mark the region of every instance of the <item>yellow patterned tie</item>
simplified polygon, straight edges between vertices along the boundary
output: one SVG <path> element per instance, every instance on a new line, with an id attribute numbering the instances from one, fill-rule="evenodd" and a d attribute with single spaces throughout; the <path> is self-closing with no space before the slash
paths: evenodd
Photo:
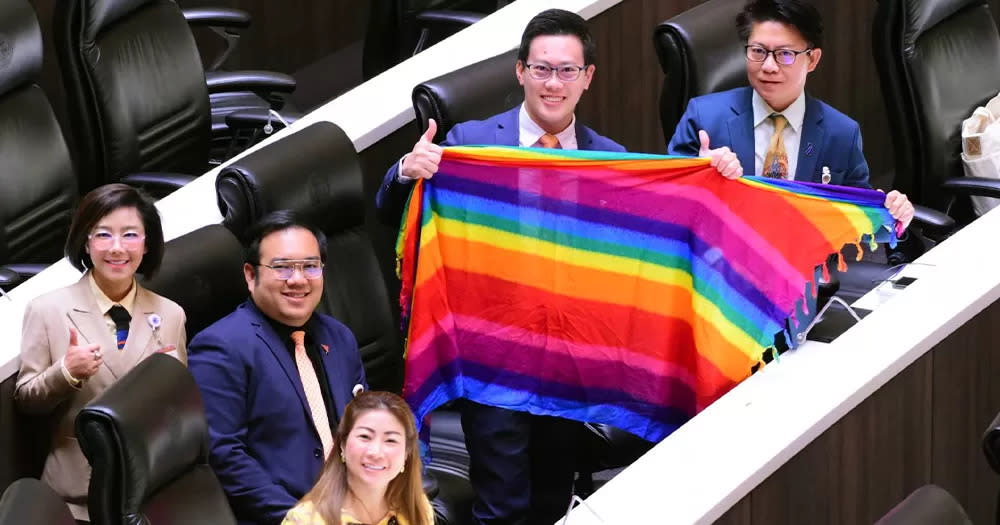
<path id="1" fill-rule="evenodd" d="M 542 148 L 551 149 L 561 147 L 558 138 L 554 135 L 546 133 L 540 137 L 538 141 Z"/>
<path id="2" fill-rule="evenodd" d="M 788 174 L 788 162 L 783 140 L 783 131 L 788 123 L 785 117 L 779 114 L 773 114 L 768 117 L 774 122 L 774 130 L 765 158 L 763 166 L 763 177 L 786 179 Z"/>
<path id="3" fill-rule="evenodd" d="M 295 359 L 314 425 L 319 435 L 324 451 L 324 458 L 328 457 L 333 445 L 332 434 L 326 409 L 316 372 L 306 352 L 304 344 L 305 331 L 295 331 L 290 335 L 295 344 Z"/>

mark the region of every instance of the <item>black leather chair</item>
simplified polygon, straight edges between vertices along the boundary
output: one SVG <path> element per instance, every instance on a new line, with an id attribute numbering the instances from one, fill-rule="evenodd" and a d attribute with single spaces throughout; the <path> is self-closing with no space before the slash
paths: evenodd
<path id="1" fill-rule="evenodd" d="M 243 273 L 243 248 L 238 239 L 222 225 L 209 225 L 167 242 L 161 267 L 154 278 L 140 281 L 144 287 L 176 302 L 183 308 L 186 316 L 186 333 L 188 341 L 205 328 L 231 312 L 248 297 L 249 293 Z"/>
<path id="2" fill-rule="evenodd" d="M 524 93 L 515 76 L 515 66 L 517 59 L 517 48 L 473 64 L 419 84 L 413 89 L 412 97 L 419 133 L 426 131 L 428 118 L 434 118 L 438 127 L 434 142 L 442 142 L 453 125 L 470 120 L 480 120 L 509 109 L 524 101 Z"/>
<path id="3" fill-rule="evenodd" d="M 953 496 L 941 487 L 932 484 L 923 486 L 917 489 L 880 519 L 876 523 L 876 525 L 972 525 L 971 521 L 963 508 Z"/>
<path id="4" fill-rule="evenodd" d="M 0 525 L 75 525 L 76 523 L 68 507 L 61 497 L 43 482 L 33 478 L 23 478 L 14 482 L 5 490 L 0 498 Z"/>
<path id="5" fill-rule="evenodd" d="M 319 122 L 246 156 L 224 168 L 217 179 L 218 198 L 225 225 L 241 236 L 252 222 L 273 210 L 292 209 L 305 215 L 326 233 L 328 240 L 328 256 L 325 270 L 324 291 L 319 310 L 340 320 L 351 329 L 357 339 L 370 388 L 400 392 L 402 385 L 402 348 L 388 293 L 365 224 L 365 202 L 360 164 L 352 143 L 340 128 L 330 122 Z M 471 487 L 468 483 L 468 458 L 458 418 L 445 414 L 433 416 L 431 446 L 434 459 L 426 468 L 431 475 L 425 477 L 425 487 L 436 509 L 439 524 L 461 524 L 471 513 Z"/>
<path id="6" fill-rule="evenodd" d="M 65 0 L 55 3 L 54 22 L 55 40 L 67 96 L 81 190 L 86 191 L 101 184 L 120 181 L 152 188 L 158 194 L 169 193 L 164 188 L 177 188 L 208 169 L 214 128 L 224 130 L 220 115 L 213 116 L 208 95 L 227 92 L 287 93 L 294 89 L 294 81 L 286 75 L 258 71 L 214 73 L 207 78 L 189 25 L 178 5 L 171 0 Z M 133 175 L 142 172 L 166 172 L 159 174 Z"/>
<path id="7" fill-rule="evenodd" d="M 76 198 L 76 183 L 70 155 L 61 130 L 48 99 L 37 83 L 42 67 L 43 48 L 40 27 L 31 5 L 26 0 L 9 0 L 0 5 L 0 131 L 0 184 L 4 189 L 0 194 L 0 265 L 8 265 L 7 271 L 0 271 L 0 288 L 8 290 L 22 280 L 61 258 L 63 244 L 69 227 Z"/>
<path id="8" fill-rule="evenodd" d="M 991 423 L 984 434 L 982 442 L 983 450 L 989 464 L 993 471 L 1000 475 L 1000 414 L 998 414 Z M 996 523 L 1000 525 L 1000 493 L 998 493 L 996 509 Z"/>
<path id="9" fill-rule="evenodd" d="M 660 98 L 660 117 L 665 143 L 669 143 L 690 99 L 702 95 L 748 85 L 745 54 L 735 29 L 735 18 L 745 4 L 745 0 L 709 0 L 662 23 L 654 30 L 654 44 L 664 77 Z"/>
<path id="10" fill-rule="evenodd" d="M 1000 196 L 1000 180 L 963 177 L 961 161 L 961 123 L 980 105 L 996 94 L 1000 77 L 1000 37 L 987 0 L 879 0 L 873 25 L 873 50 L 894 143 L 897 188 L 909 194 L 913 201 L 949 213 L 957 197 L 963 198 L 953 214 L 961 223 L 972 219 L 968 195 Z"/>
<path id="11" fill-rule="evenodd" d="M 208 429 L 200 391 L 186 367 L 173 357 L 163 354 L 154 354 L 140 363 L 82 410 L 76 418 L 76 432 L 80 445 L 92 468 L 88 500 L 91 523 L 98 525 L 236 524 L 222 487 L 208 463 Z"/>

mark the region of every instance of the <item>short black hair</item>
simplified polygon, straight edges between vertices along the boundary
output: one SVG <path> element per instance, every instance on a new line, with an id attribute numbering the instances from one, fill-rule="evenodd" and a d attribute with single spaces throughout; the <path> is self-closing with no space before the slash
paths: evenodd
<path id="1" fill-rule="evenodd" d="M 580 40 L 583 47 L 584 66 L 594 64 L 596 60 L 596 43 L 587 26 L 586 20 L 575 13 L 559 9 L 548 9 L 538 14 L 530 20 L 525 29 L 522 36 L 517 59 L 523 64 L 527 61 L 532 41 L 538 36 L 555 36 L 564 35 L 575 36 Z"/>
<path id="2" fill-rule="evenodd" d="M 821 15 L 813 4 L 804 0 L 753 0 L 747 3 L 736 19 L 736 25 L 740 38 L 744 42 L 748 41 L 754 24 L 770 21 L 779 22 L 795 28 L 799 31 L 807 42 L 810 48 L 822 48 L 823 42 L 823 24 Z"/>
<path id="3" fill-rule="evenodd" d="M 327 259 L 327 239 L 324 233 L 300 214 L 291 210 L 278 210 L 267 214 L 262 217 L 247 230 L 246 237 L 246 243 L 244 251 L 244 261 L 248 264 L 255 267 L 260 264 L 260 244 L 263 238 L 275 232 L 296 228 L 302 228 L 311 232 L 318 242 L 321 260 L 324 264 Z"/>
<path id="4" fill-rule="evenodd" d="M 121 208 L 135 208 L 141 218 L 145 232 L 145 253 L 137 271 L 148 279 L 154 276 L 161 264 L 164 251 L 164 240 L 160 216 L 152 199 L 142 191 L 126 184 L 117 183 L 100 186 L 83 197 L 73 217 L 64 249 L 64 253 L 72 265 L 80 271 L 84 271 L 93 267 L 93 262 L 86 249 L 91 232 L 104 217 Z"/>

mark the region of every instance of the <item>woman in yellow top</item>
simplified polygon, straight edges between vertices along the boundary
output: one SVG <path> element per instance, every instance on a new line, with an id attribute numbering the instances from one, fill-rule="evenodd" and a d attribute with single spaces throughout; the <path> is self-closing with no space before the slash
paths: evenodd
<path id="1" fill-rule="evenodd" d="M 355 397 L 347 406 L 334 438 L 334 450 L 340 454 L 331 453 L 315 486 L 287 515 L 282 525 L 433 525 L 433 512 L 422 488 L 421 468 L 414 417 L 408 406 L 399 396 L 386 392 L 364 392 Z"/>

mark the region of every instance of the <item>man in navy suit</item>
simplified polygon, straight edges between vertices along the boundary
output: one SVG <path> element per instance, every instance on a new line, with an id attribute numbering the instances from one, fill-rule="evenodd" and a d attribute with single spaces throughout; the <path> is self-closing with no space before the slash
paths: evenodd
<path id="1" fill-rule="evenodd" d="M 595 44 L 584 19 L 573 13 L 554 9 L 541 12 L 529 22 L 523 34 L 514 71 L 524 90 L 524 104 L 485 120 L 460 123 L 451 129 L 441 147 L 431 142 L 437 130 L 436 123 L 430 119 L 427 131 L 408 154 L 388 170 L 376 200 L 383 219 L 397 224 L 414 179 L 434 177 L 441 159 L 442 146 L 478 144 L 614 151 L 625 151 L 622 146 L 586 127 L 575 118 L 575 108 L 584 91 L 588 89 L 595 70 Z M 470 457 L 470 478 L 477 496 L 472 508 L 475 522 L 483 524 L 552 523 L 565 513 L 571 495 L 574 473 L 575 433 L 582 430 L 581 424 L 558 418 L 537 416 L 468 402 L 462 408 L 462 424 Z"/>
<path id="2" fill-rule="evenodd" d="M 772 115 L 781 115 L 787 123 L 781 133 L 787 157 L 787 168 L 782 176 L 794 180 L 869 188 L 869 169 L 863 154 L 860 130 L 856 122 L 823 102 L 806 94 L 804 89 L 808 74 L 816 69 L 822 55 L 823 26 L 821 16 L 814 6 L 803 0 L 755 0 L 748 3 L 735 20 L 741 41 L 745 42 L 747 74 L 751 86 L 692 98 L 668 145 L 669 154 L 736 158 L 738 178 L 745 168 L 760 176 L 766 173 L 764 164 L 776 125 Z M 908 225 L 913 216 L 913 206 L 904 195 L 894 190 L 887 195 L 885 205 L 895 218 Z M 824 177 L 824 168 L 828 168 L 828 177 Z"/>
<path id="3" fill-rule="evenodd" d="M 323 268 L 326 258 L 326 236 L 288 211 L 279 211 L 262 218 L 250 231 L 243 270 L 251 296 L 232 313 L 200 332 L 189 345 L 189 367 L 202 391 L 210 433 L 210 463 L 221 482 L 240 524 L 277 524 L 317 480 L 343 410 L 356 391 L 367 387 L 355 337 L 341 322 L 315 311 L 323 291 Z"/>

